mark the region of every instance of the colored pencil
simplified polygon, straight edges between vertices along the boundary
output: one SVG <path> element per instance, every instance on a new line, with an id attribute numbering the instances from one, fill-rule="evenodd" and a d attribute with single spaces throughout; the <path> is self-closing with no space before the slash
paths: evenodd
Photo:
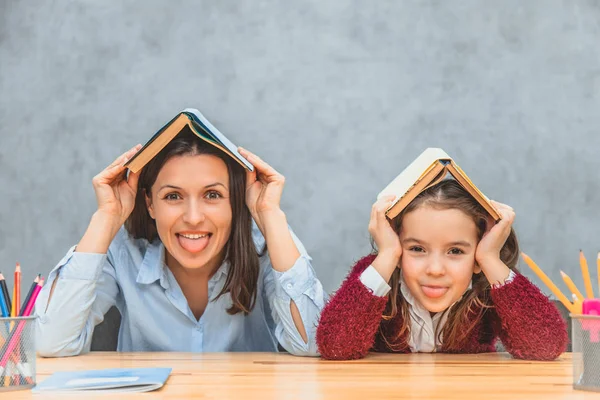
<path id="1" fill-rule="evenodd" d="M 14 296 L 13 301 L 15 305 L 15 311 L 14 316 L 19 316 L 21 311 L 20 303 L 21 285 L 21 268 L 19 263 L 16 264 L 16 265 L 14 277 L 15 297 Z"/>
<path id="2" fill-rule="evenodd" d="M 524 253 L 520 253 L 527 264 L 533 271 L 542 281 L 553 293 L 557 298 L 571 313 L 576 313 L 573 305 L 554 283 L 552 281 L 537 265 L 531 258 Z"/>
<path id="3" fill-rule="evenodd" d="M 593 299 L 594 297 L 593 290 L 590 278 L 589 270 L 588 265 L 582 250 L 580 250 L 580 264 L 582 272 L 583 279 L 585 287 L 586 293 L 588 299 Z"/>
<path id="4" fill-rule="evenodd" d="M 7 364 L 9 358 L 18 343 L 26 321 L 19 321 L 16 327 L 11 332 L 0 353 L 2 356 L 0 359 L 0 375 L 4 374 Z M 43 279 L 41 279 L 34 291 L 29 302 L 26 307 L 22 313 L 22 316 L 30 316 L 34 306 L 37 297 L 43 286 Z"/>
<path id="5" fill-rule="evenodd" d="M 31 297 L 32 293 L 34 292 L 35 288 L 40 280 L 41 276 L 42 275 L 38 275 L 34 280 L 34 281 L 30 287 L 30 288 L 23 302 L 22 307 L 21 309 L 24 310 Z"/>
<path id="6" fill-rule="evenodd" d="M 572 294 L 576 295 L 579 299 L 583 299 L 585 298 L 568 275 L 562 271 L 560 271 L 563 280 L 571 292 Z"/>
<path id="7" fill-rule="evenodd" d="M 11 301 L 10 294 L 7 287 L 6 280 L 2 273 L 0 271 L 0 286 L 2 290 L 2 293 L 5 299 L 6 305 L 7 303 L 7 308 L 10 310 L 12 306 Z"/>

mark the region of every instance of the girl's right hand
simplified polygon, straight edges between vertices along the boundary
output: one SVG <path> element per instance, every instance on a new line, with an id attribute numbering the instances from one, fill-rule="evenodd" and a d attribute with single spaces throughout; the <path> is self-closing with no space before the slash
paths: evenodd
<path id="1" fill-rule="evenodd" d="M 92 181 L 95 192 L 98 205 L 98 209 L 97 213 L 108 219 L 117 226 L 121 226 L 126 220 L 132 212 L 134 207 L 139 174 L 130 173 L 128 179 L 125 179 L 126 173 L 125 163 L 129 160 L 141 149 L 142 145 L 139 144 L 134 147 L 120 156 L 104 170 L 94 177 Z"/>
<path id="2" fill-rule="evenodd" d="M 393 229 L 385 214 L 386 211 L 396 197 L 392 195 L 383 197 L 373 204 L 368 230 L 374 240 L 378 250 L 378 254 L 372 265 L 387 282 L 392 274 L 398 265 L 402 253 L 402 249 L 398 234 Z"/>

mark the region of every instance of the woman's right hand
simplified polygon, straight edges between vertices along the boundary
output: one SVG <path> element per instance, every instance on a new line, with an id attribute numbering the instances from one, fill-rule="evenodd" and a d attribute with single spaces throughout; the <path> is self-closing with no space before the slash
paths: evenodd
<path id="1" fill-rule="evenodd" d="M 131 149 L 120 156 L 106 168 L 94 177 L 92 181 L 95 192 L 98 205 L 98 209 L 97 213 L 108 219 L 117 226 L 121 226 L 129 216 L 133 210 L 135 203 L 139 174 L 130 173 L 126 181 L 125 163 L 133 157 L 141 148 L 141 143 Z"/>
<path id="2" fill-rule="evenodd" d="M 402 249 L 398 234 L 393 229 L 385 214 L 388 208 L 396 197 L 392 195 L 390 196 L 385 196 L 375 202 L 372 208 L 368 231 L 375 241 L 378 252 L 377 256 L 372 265 L 387 282 L 390 279 L 392 274 L 398 265 L 402 254 Z"/>
<path id="3" fill-rule="evenodd" d="M 141 145 L 138 144 L 118 158 L 100 173 L 94 177 L 92 181 L 98 204 L 98 209 L 93 215 L 85 233 L 76 247 L 76 252 L 106 254 L 111 243 L 117 233 L 129 216 L 134 208 L 138 182 L 138 174 L 130 173 L 127 180 L 124 165 L 129 160 L 141 149 Z"/>

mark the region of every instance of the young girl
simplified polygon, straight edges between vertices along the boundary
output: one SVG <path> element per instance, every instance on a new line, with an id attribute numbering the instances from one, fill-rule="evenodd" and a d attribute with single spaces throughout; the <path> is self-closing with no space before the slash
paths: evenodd
<path id="1" fill-rule="evenodd" d="M 557 309 L 541 291 L 515 269 L 519 252 L 517 240 L 512 227 L 515 214 L 509 206 L 494 202 L 502 218 L 496 225 L 480 205 L 455 180 L 445 180 L 421 193 L 390 224 L 384 213 L 394 198 L 381 198 L 372 208 L 369 230 L 379 251 L 360 259 L 339 290 L 323 310 L 317 332 L 317 343 L 322 356 L 328 359 L 346 360 L 364 357 L 370 350 L 401 353 L 420 352 L 474 353 L 495 351 L 495 343 L 498 337 L 509 353 L 518 359 L 553 360 L 564 350 L 567 342 L 566 326 Z"/>
<path id="2" fill-rule="evenodd" d="M 255 173 L 248 173 L 229 156 L 198 138 L 188 130 L 184 130 L 137 174 L 131 174 L 125 179 L 125 163 L 141 148 L 140 144 L 122 155 L 93 179 L 98 206 L 83 237 L 54 268 L 36 304 L 38 319 L 37 348 L 41 356 L 70 356 L 89 351 L 94 328 L 113 304 L 119 309 L 122 318 L 118 340 L 118 351 L 170 351 L 193 352 L 249 351 L 276 351 L 279 344 L 289 352 L 298 355 L 316 355 L 315 328 L 319 313 L 324 303 L 324 291 L 311 266 L 311 260 L 300 242 L 288 228 L 285 215 L 279 207 L 284 178 L 261 159 L 245 150 L 239 150 L 255 167 Z"/>

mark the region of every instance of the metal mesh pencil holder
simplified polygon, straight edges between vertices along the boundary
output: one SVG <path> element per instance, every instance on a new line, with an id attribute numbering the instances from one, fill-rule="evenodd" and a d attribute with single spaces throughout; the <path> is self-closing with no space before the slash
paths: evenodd
<path id="1" fill-rule="evenodd" d="M 12 390 L 27 389 L 34 387 L 36 383 L 36 349 L 35 342 L 36 316 L 28 317 L 0 318 L 0 392 Z"/>

